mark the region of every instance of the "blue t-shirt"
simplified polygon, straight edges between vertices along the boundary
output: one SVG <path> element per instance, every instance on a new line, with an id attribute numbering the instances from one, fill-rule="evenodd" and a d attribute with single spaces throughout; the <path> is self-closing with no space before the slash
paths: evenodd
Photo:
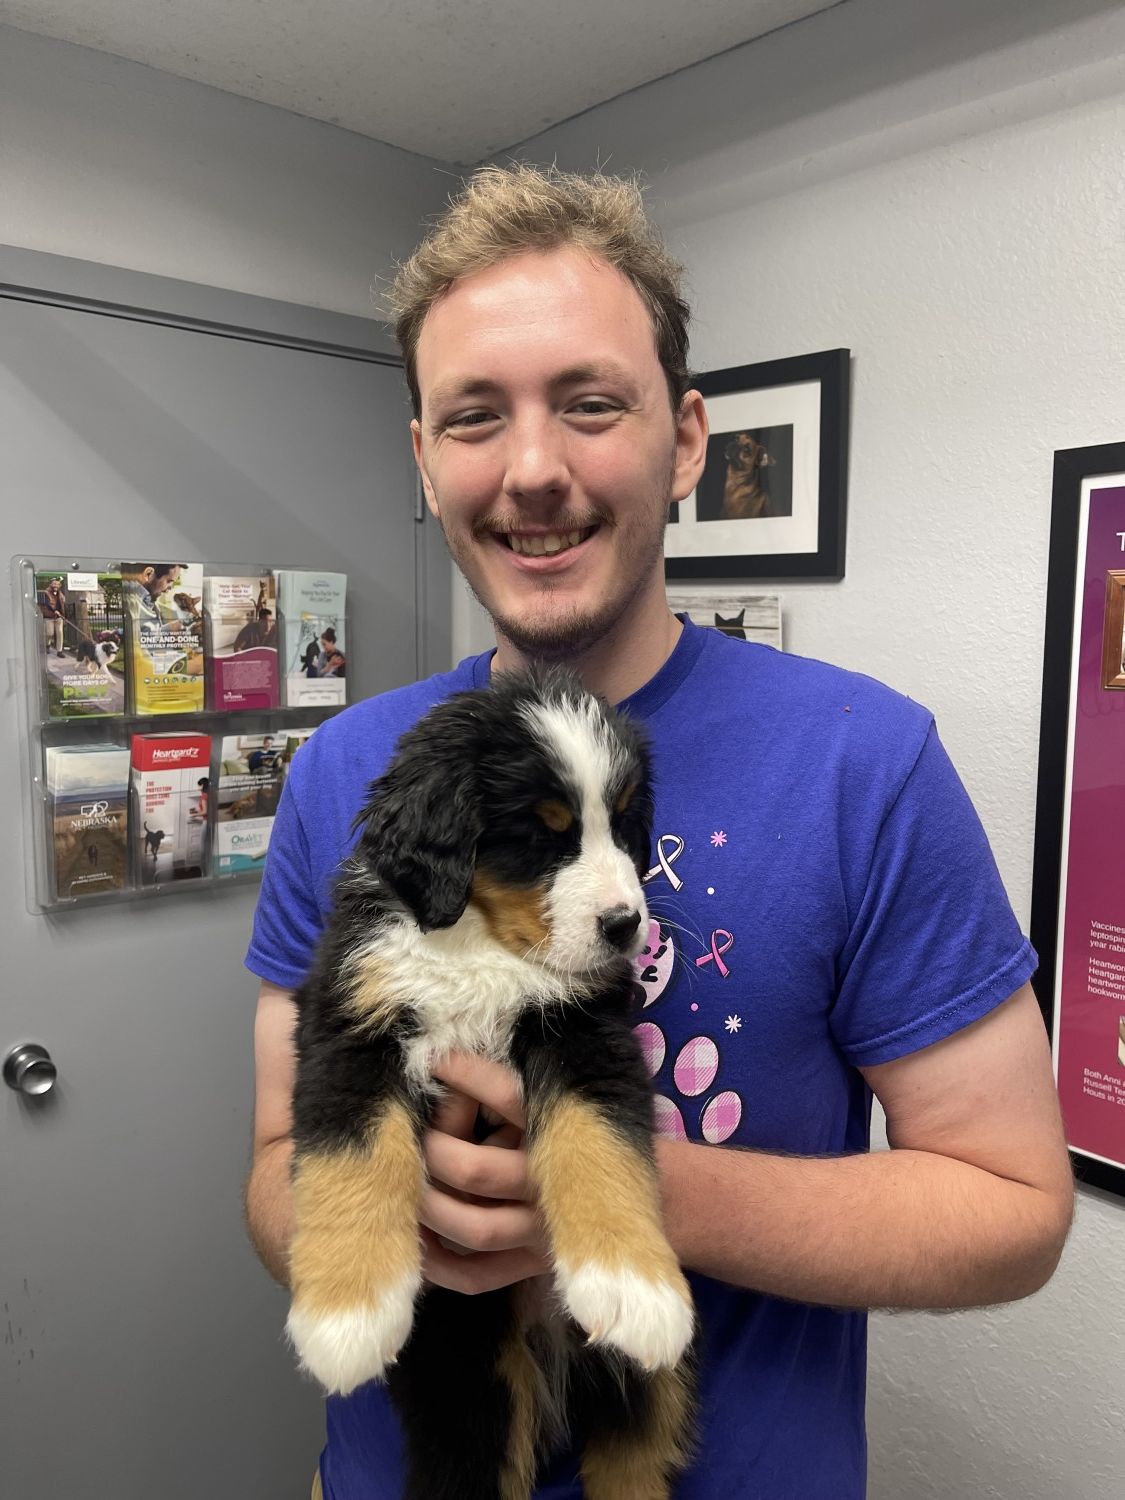
<path id="1" fill-rule="evenodd" d="M 646 894 L 653 918 L 648 949 L 637 961 L 637 1026 L 653 1079 L 658 1128 L 693 1140 L 802 1156 L 867 1150 L 871 1097 L 857 1067 L 882 1063 L 935 1043 L 986 1014 L 1029 979 L 1036 961 L 1011 912 L 982 828 L 925 709 L 868 678 L 686 624 L 662 671 L 620 707 L 645 723 L 654 751 L 656 817 Z M 675 1490 L 676 1500 L 859 1500 L 865 1493 L 866 1316 L 768 1298 L 692 1274 L 702 1333 L 699 1459 Z M 491 652 L 440 676 L 357 705 L 321 727 L 294 760 L 275 823 L 247 966 L 263 979 L 294 989 L 304 977 L 325 918 L 333 873 L 352 841 L 351 821 L 404 729 L 449 692 L 488 685 Z M 327 1500 L 397 1500 L 401 1493 L 399 1429 L 383 1388 L 373 1384 L 329 1402 L 322 1472 Z M 538 1500 L 581 1500 L 575 1455 L 555 1460 L 537 1493 Z"/>

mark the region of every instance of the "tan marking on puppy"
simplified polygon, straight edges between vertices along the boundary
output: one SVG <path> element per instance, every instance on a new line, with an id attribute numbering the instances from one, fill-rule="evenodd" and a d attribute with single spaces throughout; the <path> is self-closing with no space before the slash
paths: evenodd
<path id="1" fill-rule="evenodd" d="M 609 1125 L 598 1109 L 572 1095 L 563 1095 L 549 1105 L 529 1140 L 529 1165 L 557 1258 L 573 1265 L 591 1261 L 607 1267 L 627 1269 L 642 1277 L 679 1283 L 683 1280 L 675 1257 L 664 1235 L 654 1166 Z"/>
<path id="2" fill-rule="evenodd" d="M 366 1030 L 378 1032 L 388 1028 L 401 1008 L 401 1002 L 395 994 L 394 970 L 379 954 L 365 953 L 353 964 L 344 1007 Z"/>
<path id="3" fill-rule="evenodd" d="M 624 813 L 628 807 L 637 789 L 637 782 L 632 782 L 625 787 L 618 797 L 614 805 L 616 813 Z"/>
<path id="4" fill-rule="evenodd" d="M 670 1500 L 674 1478 L 685 1468 L 691 1454 L 692 1403 L 682 1370 L 661 1370 L 651 1376 L 648 1388 L 649 1416 L 640 1431 L 625 1435 L 618 1435 L 590 1443 L 583 1454 L 581 1473 L 586 1500 Z"/>
<path id="5" fill-rule="evenodd" d="M 539 1421 L 538 1412 L 541 1377 L 526 1343 L 524 1332 L 517 1326 L 501 1348 L 496 1370 L 508 1387 L 511 1403 L 507 1453 L 500 1473 L 500 1500 L 529 1500 L 536 1473 Z"/>
<path id="6" fill-rule="evenodd" d="M 411 1117 L 401 1104 L 392 1103 L 384 1109 L 370 1132 L 367 1149 L 302 1155 L 295 1162 L 293 1185 L 296 1228 L 290 1252 L 290 1282 L 295 1302 L 306 1312 L 321 1314 L 378 1304 L 384 1292 L 417 1276 L 421 1260 L 418 1217 L 425 1170 Z"/>
<path id="7" fill-rule="evenodd" d="M 477 871 L 474 877 L 470 900 L 481 911 L 491 936 L 504 947 L 519 957 L 523 957 L 550 940 L 550 927 L 546 917 L 546 894 L 539 886 L 523 887 L 506 885 L 485 872 Z"/>
<path id="8" fill-rule="evenodd" d="M 549 829 L 555 832 L 564 832 L 572 826 L 574 821 L 574 815 L 571 809 L 558 800 L 548 799 L 536 804 L 535 811 L 537 815 Z"/>

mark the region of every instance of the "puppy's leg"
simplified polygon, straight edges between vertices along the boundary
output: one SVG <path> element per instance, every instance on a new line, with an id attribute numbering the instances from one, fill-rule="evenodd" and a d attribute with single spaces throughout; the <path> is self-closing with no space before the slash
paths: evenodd
<path id="1" fill-rule="evenodd" d="M 537 1422 L 536 1373 L 513 1310 L 511 1288 L 470 1297 L 431 1286 L 420 1303 L 412 1335 L 396 1366 L 388 1372 L 388 1388 L 403 1421 L 408 1471 L 404 1500 L 529 1500 L 534 1481 Z"/>
<path id="2" fill-rule="evenodd" d="M 663 1229 L 653 1151 L 651 1093 L 636 1040 L 625 1021 L 573 1008 L 557 1016 L 534 1017 L 517 1028 L 512 1054 L 524 1078 L 528 1125 L 529 1172 L 536 1187 L 553 1254 L 556 1282 L 568 1312 L 588 1332 L 591 1342 L 613 1346 L 648 1370 L 675 1367 L 691 1341 L 694 1321 L 691 1293 Z"/>
<path id="3" fill-rule="evenodd" d="M 381 1378 L 409 1336 L 421 1279 L 421 1246 L 417 1221 L 424 1174 L 418 1112 L 401 1084 L 396 1044 L 383 1037 L 367 1043 L 344 1036 L 329 1052 L 321 1045 L 312 1064 L 299 1068 L 294 1100 L 294 1203 L 296 1226 L 290 1254 L 290 1281 L 293 1297 L 287 1328 L 303 1363 L 329 1392 L 346 1393 L 368 1380 Z"/>

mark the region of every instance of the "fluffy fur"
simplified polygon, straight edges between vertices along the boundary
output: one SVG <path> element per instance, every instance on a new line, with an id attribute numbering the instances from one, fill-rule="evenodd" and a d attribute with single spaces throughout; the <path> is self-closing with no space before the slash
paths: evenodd
<path id="1" fill-rule="evenodd" d="M 649 921 L 639 880 L 649 863 L 651 804 L 647 750 L 637 730 L 563 673 L 506 678 L 443 702 L 406 735 L 361 816 L 362 835 L 337 884 L 334 911 L 311 977 L 298 994 L 291 1338 L 304 1365 L 329 1391 L 346 1392 L 369 1379 L 385 1379 L 403 1420 L 408 1466 L 406 1500 L 529 1500 L 539 1460 L 568 1433 L 583 1451 L 583 1483 L 590 1500 L 666 1500 L 691 1446 L 693 1309 L 687 1284 L 663 1232 L 653 1154 L 651 1093 L 631 1021 L 631 958 L 643 948 Z M 454 1048 L 481 1054 L 512 1066 L 524 1086 L 529 1166 L 554 1264 L 554 1297 L 533 1299 L 526 1284 L 473 1298 L 422 1285 L 418 1209 L 425 1176 L 420 1141 L 440 1096 L 431 1066 Z"/>

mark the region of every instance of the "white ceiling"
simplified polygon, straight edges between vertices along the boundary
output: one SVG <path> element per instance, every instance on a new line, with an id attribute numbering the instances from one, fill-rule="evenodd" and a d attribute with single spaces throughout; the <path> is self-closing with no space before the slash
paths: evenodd
<path id="1" fill-rule="evenodd" d="M 0 0 L 0 23 L 114 54 L 451 163 L 474 163 L 617 95 L 837 4 L 837 0 L 588 0 Z"/>

